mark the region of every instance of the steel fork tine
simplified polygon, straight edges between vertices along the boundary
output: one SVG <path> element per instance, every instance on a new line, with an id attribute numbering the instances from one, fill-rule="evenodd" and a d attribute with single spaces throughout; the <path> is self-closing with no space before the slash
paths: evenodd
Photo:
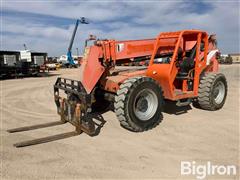
<path id="1" fill-rule="evenodd" d="M 56 122 L 52 122 L 41 124 L 31 126 L 27 126 L 11 129 L 7 130 L 7 132 L 12 133 L 26 131 L 37 129 L 48 127 L 59 125 L 66 123 L 62 121 L 54 121 Z"/>
<path id="2" fill-rule="evenodd" d="M 64 133 L 51 136 L 41 138 L 30 140 L 24 141 L 14 144 L 15 147 L 20 148 L 18 147 L 23 147 L 27 146 L 40 144 L 50 142 L 57 140 L 64 139 L 69 137 L 73 137 L 74 136 L 79 135 L 79 133 L 75 131 L 72 132 Z"/>

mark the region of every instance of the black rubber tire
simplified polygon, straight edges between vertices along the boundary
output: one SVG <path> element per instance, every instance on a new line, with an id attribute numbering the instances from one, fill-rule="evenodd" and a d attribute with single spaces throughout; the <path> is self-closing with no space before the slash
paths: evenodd
<path id="1" fill-rule="evenodd" d="M 200 81 L 199 88 L 199 93 L 198 91 L 199 96 L 198 97 L 197 102 L 202 109 L 213 111 L 217 110 L 222 108 L 225 103 L 226 98 L 227 94 L 227 84 L 226 77 L 221 73 L 210 73 L 203 76 L 202 77 Z M 221 103 L 216 103 L 213 94 L 215 86 L 220 80 L 224 85 L 225 89 L 225 94 L 223 99 Z"/>
<path id="2" fill-rule="evenodd" d="M 136 77 L 130 78 L 124 81 L 121 85 L 115 97 L 114 107 L 115 111 L 117 117 L 120 122 L 121 126 L 127 129 L 135 132 L 139 132 L 146 131 L 155 127 L 161 122 L 162 118 L 162 113 L 164 101 L 163 96 L 162 90 L 160 86 L 156 81 L 151 78 L 147 77 L 141 77 L 143 76 L 139 77 Z M 157 110 L 153 116 L 149 120 L 143 121 L 138 118 L 135 114 L 133 109 L 134 103 L 134 98 L 138 92 L 146 88 L 149 88 L 157 97 L 158 101 L 158 105 Z"/>

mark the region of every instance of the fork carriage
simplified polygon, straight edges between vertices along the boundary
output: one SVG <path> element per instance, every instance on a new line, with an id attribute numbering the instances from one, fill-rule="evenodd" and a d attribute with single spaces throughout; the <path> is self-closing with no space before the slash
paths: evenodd
<path id="1" fill-rule="evenodd" d="M 95 131 L 95 127 L 93 122 L 88 120 L 86 117 L 87 113 L 91 112 L 91 95 L 87 94 L 81 82 L 79 81 L 63 78 L 58 78 L 54 86 L 54 91 L 55 103 L 57 107 L 57 111 L 61 118 L 62 123 L 63 122 L 68 122 L 72 124 L 72 125 L 76 127 L 76 132 L 81 133 L 82 131 L 90 135 L 93 135 Z M 59 96 L 59 90 L 63 90 L 67 95 L 67 98 L 63 98 Z"/>

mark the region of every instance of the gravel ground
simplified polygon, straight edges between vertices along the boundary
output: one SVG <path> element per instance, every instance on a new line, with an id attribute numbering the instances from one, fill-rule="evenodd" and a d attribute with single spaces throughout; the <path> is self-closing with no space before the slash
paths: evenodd
<path id="1" fill-rule="evenodd" d="M 16 79 L 0 81 L 0 94 L 1 104 L 0 109 L 1 117 L 1 167 L 0 172 L 2 179 L 105 179 L 179 179 L 194 178 L 194 176 L 180 176 L 180 161 L 195 161 L 199 164 L 205 164 L 209 161 L 214 164 L 235 165 L 239 166 L 239 84 L 240 80 L 239 71 L 239 65 L 233 65 L 222 65 L 220 70 L 226 74 L 229 87 L 228 96 L 224 108 L 215 112 L 211 112 L 198 109 L 191 107 L 182 109 L 176 108 L 173 104 L 168 104 L 166 110 L 163 114 L 164 118 L 160 125 L 150 131 L 142 133 L 136 133 L 130 132 L 120 127 L 119 123 L 114 113 L 110 111 L 103 114 L 103 117 L 106 122 L 98 135 L 93 137 L 83 134 L 65 139 L 43 144 L 22 148 L 14 148 L 13 144 L 20 141 L 36 138 L 72 131 L 73 127 L 69 124 L 30 131 L 12 134 L 7 133 L 6 130 L 12 128 L 59 120 L 53 98 L 53 84 L 58 76 L 62 76 L 76 79 L 80 74 L 78 69 L 63 69 L 53 73 L 48 77 Z M 237 176 L 225 176 L 220 179 L 237 179 Z M 176 115 L 176 112 L 184 110 L 183 113 Z M 221 177 L 215 176 L 209 178 L 217 179 Z"/>

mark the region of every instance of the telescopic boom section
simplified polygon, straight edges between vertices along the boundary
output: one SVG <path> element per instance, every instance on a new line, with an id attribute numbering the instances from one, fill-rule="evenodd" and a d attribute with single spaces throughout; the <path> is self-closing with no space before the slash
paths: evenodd
<path id="1" fill-rule="evenodd" d="M 70 42 L 68 49 L 67 56 L 68 59 L 67 59 L 70 64 L 73 65 L 75 64 L 73 59 L 72 56 L 71 52 L 72 48 L 76 33 L 79 23 L 84 24 L 89 24 L 87 20 L 83 17 L 81 19 L 77 19 L 73 32 Z"/>
<path id="2" fill-rule="evenodd" d="M 73 43 L 76 33 L 79 23 L 79 20 L 77 20 L 75 26 L 72 36 L 70 42 L 68 49 L 68 52 L 72 50 L 72 47 Z"/>
<path id="3" fill-rule="evenodd" d="M 113 68 L 116 64 L 120 64 L 127 63 L 138 60 L 149 60 L 154 48 L 155 39 L 145 39 L 143 40 L 132 40 L 126 41 L 104 40 L 95 41 L 95 45 L 88 47 L 86 47 L 83 62 L 81 69 L 82 73 L 81 81 L 88 94 L 92 91 L 98 81 L 101 77 L 103 73 L 108 71 Z"/>

